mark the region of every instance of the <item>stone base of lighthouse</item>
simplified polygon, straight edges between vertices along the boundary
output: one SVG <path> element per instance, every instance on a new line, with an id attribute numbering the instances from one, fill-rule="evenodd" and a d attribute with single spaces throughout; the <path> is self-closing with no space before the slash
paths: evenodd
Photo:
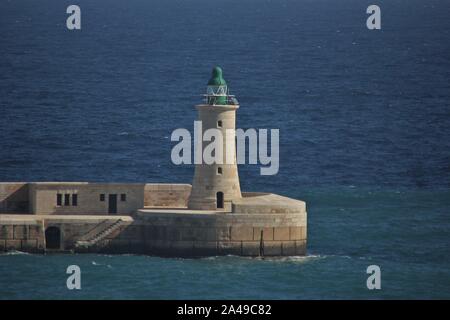
<path id="1" fill-rule="evenodd" d="M 143 250 L 147 253 L 166 256 L 188 256 L 186 257 L 225 255 L 254 256 L 293 256 L 306 254 L 307 228 L 307 217 L 305 202 L 267 193 L 243 193 L 243 198 L 233 202 L 231 212 L 181 209 L 143 209 L 138 211 L 138 218 L 143 227 L 143 231 L 146 235 L 146 241 Z"/>

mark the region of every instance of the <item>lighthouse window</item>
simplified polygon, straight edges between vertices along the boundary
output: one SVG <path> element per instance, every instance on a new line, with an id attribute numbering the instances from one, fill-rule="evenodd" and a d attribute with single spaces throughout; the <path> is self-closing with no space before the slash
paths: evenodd
<path id="1" fill-rule="evenodd" d="M 216 200 L 217 208 L 220 209 L 220 208 L 224 208 L 224 196 L 223 192 L 217 192 L 216 195 Z"/>
<path id="2" fill-rule="evenodd" d="M 222 173 L 222 167 L 218 167 L 217 172 L 217 174 L 221 175 Z"/>
<path id="3" fill-rule="evenodd" d="M 126 194 L 121 194 L 120 198 L 122 202 L 126 201 Z"/>
<path id="4" fill-rule="evenodd" d="M 64 206 L 70 206 L 70 194 L 64 194 Z"/>
<path id="5" fill-rule="evenodd" d="M 100 194 L 100 201 L 103 202 L 105 201 L 105 194 Z"/>
<path id="6" fill-rule="evenodd" d="M 217 127 L 220 127 L 221 129 L 222 125 L 222 120 L 219 120 L 217 123 Z"/>
<path id="7" fill-rule="evenodd" d="M 62 206 L 62 194 L 58 193 L 57 196 L 57 206 Z"/>

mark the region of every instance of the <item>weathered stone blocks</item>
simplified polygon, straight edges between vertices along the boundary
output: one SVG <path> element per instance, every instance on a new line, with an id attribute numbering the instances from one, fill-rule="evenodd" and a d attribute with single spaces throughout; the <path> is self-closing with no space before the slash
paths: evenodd
<path id="1" fill-rule="evenodd" d="M 306 238 L 306 227 L 302 226 L 300 227 L 290 227 L 290 240 L 305 240 Z"/>
<path id="2" fill-rule="evenodd" d="M 6 240 L 6 250 L 20 250 L 22 249 L 21 240 Z"/>
<path id="3" fill-rule="evenodd" d="M 40 226 L 35 225 L 31 225 L 28 227 L 29 237 L 31 239 L 35 239 L 41 237 L 43 237 L 43 232 Z"/>
<path id="4" fill-rule="evenodd" d="M 264 242 L 264 255 L 269 256 L 279 256 L 281 253 L 281 242 L 279 241 L 266 241 L 268 242 Z"/>
<path id="5" fill-rule="evenodd" d="M 241 255 L 242 253 L 242 249 L 243 245 L 242 242 L 238 241 L 227 241 L 223 242 L 219 241 L 217 244 L 217 254 L 220 255 Z"/>
<path id="6" fill-rule="evenodd" d="M 33 240 L 22 240 L 21 245 L 22 250 L 27 251 L 34 251 L 38 249 L 37 240 L 35 239 Z"/>
<path id="7" fill-rule="evenodd" d="M 261 234 L 264 241 L 270 241 L 274 240 L 274 228 L 272 227 L 266 227 L 260 228 L 253 228 L 253 240 L 261 240 Z"/>
<path id="8" fill-rule="evenodd" d="M 236 241 L 234 240 L 245 241 L 249 241 L 253 240 L 253 228 L 251 227 L 231 227 L 231 240 Z"/>
<path id="9" fill-rule="evenodd" d="M 0 239 L 13 239 L 14 235 L 14 226 L 12 225 L 3 225 L 1 226 L 0 227 Z"/>
<path id="10" fill-rule="evenodd" d="M 275 227 L 274 230 L 274 240 L 290 240 L 290 228 L 288 227 Z"/>
<path id="11" fill-rule="evenodd" d="M 14 239 L 27 239 L 28 237 L 28 226 L 24 225 L 15 225 L 14 228 Z"/>
<path id="12" fill-rule="evenodd" d="M 216 237 L 218 241 L 228 241 L 232 240 L 231 237 L 231 231 L 229 227 L 217 227 L 216 229 L 215 227 L 216 233 Z"/>
<path id="13" fill-rule="evenodd" d="M 259 256 L 260 254 L 260 242 L 256 241 L 244 241 L 246 242 L 242 242 L 242 255 L 247 256 Z"/>

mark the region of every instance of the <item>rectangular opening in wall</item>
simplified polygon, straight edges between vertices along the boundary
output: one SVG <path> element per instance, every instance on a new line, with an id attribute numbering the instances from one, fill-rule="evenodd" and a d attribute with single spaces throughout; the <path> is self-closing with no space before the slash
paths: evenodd
<path id="1" fill-rule="evenodd" d="M 105 194 L 100 194 L 100 201 L 104 202 L 105 200 Z"/>
<path id="2" fill-rule="evenodd" d="M 78 199 L 77 194 L 73 194 L 72 197 L 72 206 L 77 206 L 78 204 Z"/>
<path id="3" fill-rule="evenodd" d="M 62 206 L 62 194 L 58 193 L 57 196 L 57 206 Z"/>
<path id="4" fill-rule="evenodd" d="M 216 199 L 217 209 L 223 209 L 224 207 L 224 196 L 223 192 L 217 192 L 216 195 Z"/>
<path id="5" fill-rule="evenodd" d="M 121 193 L 120 198 L 122 202 L 126 201 L 126 194 L 122 194 Z"/>
<path id="6" fill-rule="evenodd" d="M 221 175 L 223 171 L 222 168 L 223 167 L 218 167 L 217 170 L 217 174 Z"/>
<path id="7" fill-rule="evenodd" d="M 217 123 L 217 127 L 221 128 L 222 126 L 222 122 L 220 119 Z"/>
<path id="8" fill-rule="evenodd" d="M 108 213 L 112 214 L 116 214 L 117 212 L 117 194 L 109 194 L 108 209 Z"/>
<path id="9" fill-rule="evenodd" d="M 70 206 L 70 194 L 65 194 L 64 197 L 64 206 Z"/>

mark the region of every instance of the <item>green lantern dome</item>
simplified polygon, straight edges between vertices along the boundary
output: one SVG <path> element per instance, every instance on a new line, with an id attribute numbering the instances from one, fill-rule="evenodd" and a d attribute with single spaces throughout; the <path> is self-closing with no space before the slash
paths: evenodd
<path id="1" fill-rule="evenodd" d="M 222 70 L 219 66 L 217 66 L 213 68 L 212 72 L 212 76 L 208 83 L 208 86 L 225 86 L 227 85 L 225 80 L 223 79 Z"/>
<path id="2" fill-rule="evenodd" d="M 228 89 L 226 82 L 223 78 L 222 73 L 222 69 L 217 66 L 212 69 L 212 78 L 208 81 L 207 90 L 207 97 L 208 104 L 213 105 L 227 105 Z"/>

